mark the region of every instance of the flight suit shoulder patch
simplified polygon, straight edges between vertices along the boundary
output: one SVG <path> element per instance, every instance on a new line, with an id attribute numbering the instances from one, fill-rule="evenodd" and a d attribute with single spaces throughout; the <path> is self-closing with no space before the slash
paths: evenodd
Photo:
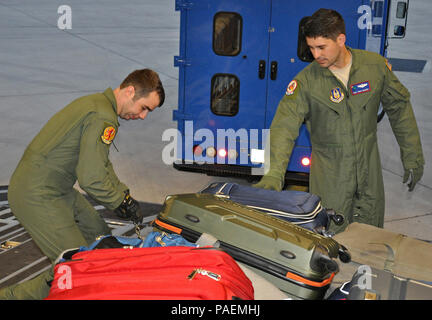
<path id="1" fill-rule="evenodd" d="M 296 80 L 292 80 L 288 85 L 286 91 L 286 95 L 289 96 L 293 95 L 295 92 L 298 86 L 298 84 Z"/>
<path id="2" fill-rule="evenodd" d="M 116 129 L 113 125 L 105 123 L 103 132 L 101 136 L 101 139 L 103 143 L 107 144 L 111 144 L 116 134 Z"/>
<path id="3" fill-rule="evenodd" d="M 385 62 L 387 67 L 391 72 L 392 70 L 392 66 L 389 62 L 388 59 L 385 59 Z"/>

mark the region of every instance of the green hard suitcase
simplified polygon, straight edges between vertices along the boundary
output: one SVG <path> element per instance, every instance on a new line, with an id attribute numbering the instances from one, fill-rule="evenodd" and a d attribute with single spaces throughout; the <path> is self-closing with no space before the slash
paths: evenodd
<path id="1" fill-rule="evenodd" d="M 334 240 L 297 226 L 284 220 L 273 217 L 235 202 L 208 194 L 181 194 L 167 197 L 161 212 L 153 222 L 153 226 L 160 231 L 179 234 L 188 240 L 194 242 L 205 232 L 220 240 L 215 245 L 227 252 L 236 260 L 243 263 L 271 282 L 293 299 L 322 299 L 334 276 L 338 271 L 338 263 L 334 260 L 338 257 L 344 262 L 350 262 L 350 254 L 346 249 Z"/>

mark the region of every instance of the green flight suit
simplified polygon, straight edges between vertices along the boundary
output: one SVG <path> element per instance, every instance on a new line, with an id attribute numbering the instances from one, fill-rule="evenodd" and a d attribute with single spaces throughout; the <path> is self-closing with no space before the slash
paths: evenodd
<path id="1" fill-rule="evenodd" d="M 298 135 L 300 125 L 305 121 L 310 134 L 312 148 L 309 191 L 320 196 L 325 207 L 334 209 L 345 216 L 345 223 L 342 227 L 332 226 L 331 231 L 340 232 L 350 223 L 359 222 L 383 227 L 384 219 L 384 192 L 382 172 L 377 140 L 377 114 L 381 102 L 400 147 L 402 164 L 406 170 L 423 166 L 424 161 L 418 128 L 410 101 L 410 94 L 390 69 L 383 57 L 375 53 L 348 48 L 352 54 L 352 64 L 347 88 L 337 79 L 329 69 L 321 67 L 314 61 L 298 74 L 287 90 L 287 94 L 281 100 L 271 126 L 270 169 L 266 176 L 283 179 L 294 143 Z"/>
<path id="2" fill-rule="evenodd" d="M 12 211 L 21 224 L 29 233 L 42 252 L 53 262 L 63 250 L 89 245 L 98 235 L 110 233 L 110 229 L 94 208 L 73 186 L 78 181 L 79 186 L 93 199 L 112 211 L 120 205 L 128 188 L 118 180 L 108 156 L 110 145 L 119 127 L 116 102 L 112 89 L 108 88 L 105 92 L 82 97 L 75 100 L 53 116 L 29 145 L 11 178 L 8 193 L 8 200 Z M 36 284 L 31 286 L 38 292 L 29 296 L 18 290 L 15 296 L 19 298 L 42 298 L 37 287 L 41 284 Z M 24 292 L 33 291 L 24 287 Z M 50 278 L 46 274 L 40 278 Z"/>

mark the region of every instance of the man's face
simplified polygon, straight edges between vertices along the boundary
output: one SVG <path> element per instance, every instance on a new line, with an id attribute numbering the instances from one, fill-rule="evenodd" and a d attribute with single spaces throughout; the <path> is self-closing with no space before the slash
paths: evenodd
<path id="1" fill-rule="evenodd" d="M 306 41 L 309 47 L 314 58 L 321 67 L 329 68 L 340 62 L 341 54 L 342 50 L 345 45 L 345 35 L 341 34 L 335 41 L 331 39 L 322 37 L 312 38 L 306 37 Z"/>
<path id="2" fill-rule="evenodd" d="M 150 92 L 146 97 L 142 97 L 134 101 L 133 99 L 135 92 L 133 89 L 133 94 L 127 94 L 122 105 L 120 112 L 119 117 L 126 120 L 145 119 L 149 112 L 152 112 L 159 104 L 159 97 L 156 91 Z"/>

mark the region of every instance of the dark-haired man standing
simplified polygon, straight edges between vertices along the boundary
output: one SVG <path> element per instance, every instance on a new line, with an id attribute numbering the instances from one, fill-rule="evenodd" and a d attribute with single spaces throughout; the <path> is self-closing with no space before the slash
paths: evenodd
<path id="1" fill-rule="evenodd" d="M 102 93 L 98 93 L 78 98 L 54 115 L 30 143 L 11 178 L 8 193 L 8 200 L 13 213 L 41 250 L 53 262 L 63 250 L 89 245 L 98 235 L 109 234 L 110 229 L 91 204 L 73 187 L 76 182 L 93 199 L 110 210 L 114 210 L 120 217 L 139 222 L 142 218 L 137 201 L 130 196 L 128 187 L 119 180 L 108 157 L 110 147 L 118 131 L 119 124 L 118 117 L 125 119 L 143 119 L 156 108 L 163 104 L 165 97 L 164 90 L 157 73 L 149 69 L 135 70 L 115 89 L 108 88 Z M 42 299 L 48 294 L 49 287 L 47 283 L 52 277 L 51 270 L 30 281 L 0 290 L 0 299 Z"/>
<path id="2" fill-rule="evenodd" d="M 348 223 L 359 222 L 384 227 L 384 192 L 382 172 L 377 141 L 377 113 L 381 102 L 390 122 L 391 126 L 401 150 L 401 160 L 405 171 L 403 184 L 410 178 L 409 191 L 413 190 L 423 173 L 424 159 L 417 125 L 410 101 L 410 94 L 393 73 L 385 58 L 376 53 L 353 49 L 345 45 L 346 37 L 344 20 L 338 12 L 328 9 L 320 9 L 309 18 L 304 27 L 306 41 L 315 60 L 297 75 L 291 82 L 279 105 L 271 126 L 270 163 L 270 171 L 254 186 L 281 191 L 287 165 L 301 124 L 305 121 L 311 137 L 312 151 L 310 175 L 310 192 L 321 196 L 324 206 L 335 210 L 345 216 L 345 224 L 339 227 L 333 225 L 330 230 L 337 232 L 344 230 Z"/>

